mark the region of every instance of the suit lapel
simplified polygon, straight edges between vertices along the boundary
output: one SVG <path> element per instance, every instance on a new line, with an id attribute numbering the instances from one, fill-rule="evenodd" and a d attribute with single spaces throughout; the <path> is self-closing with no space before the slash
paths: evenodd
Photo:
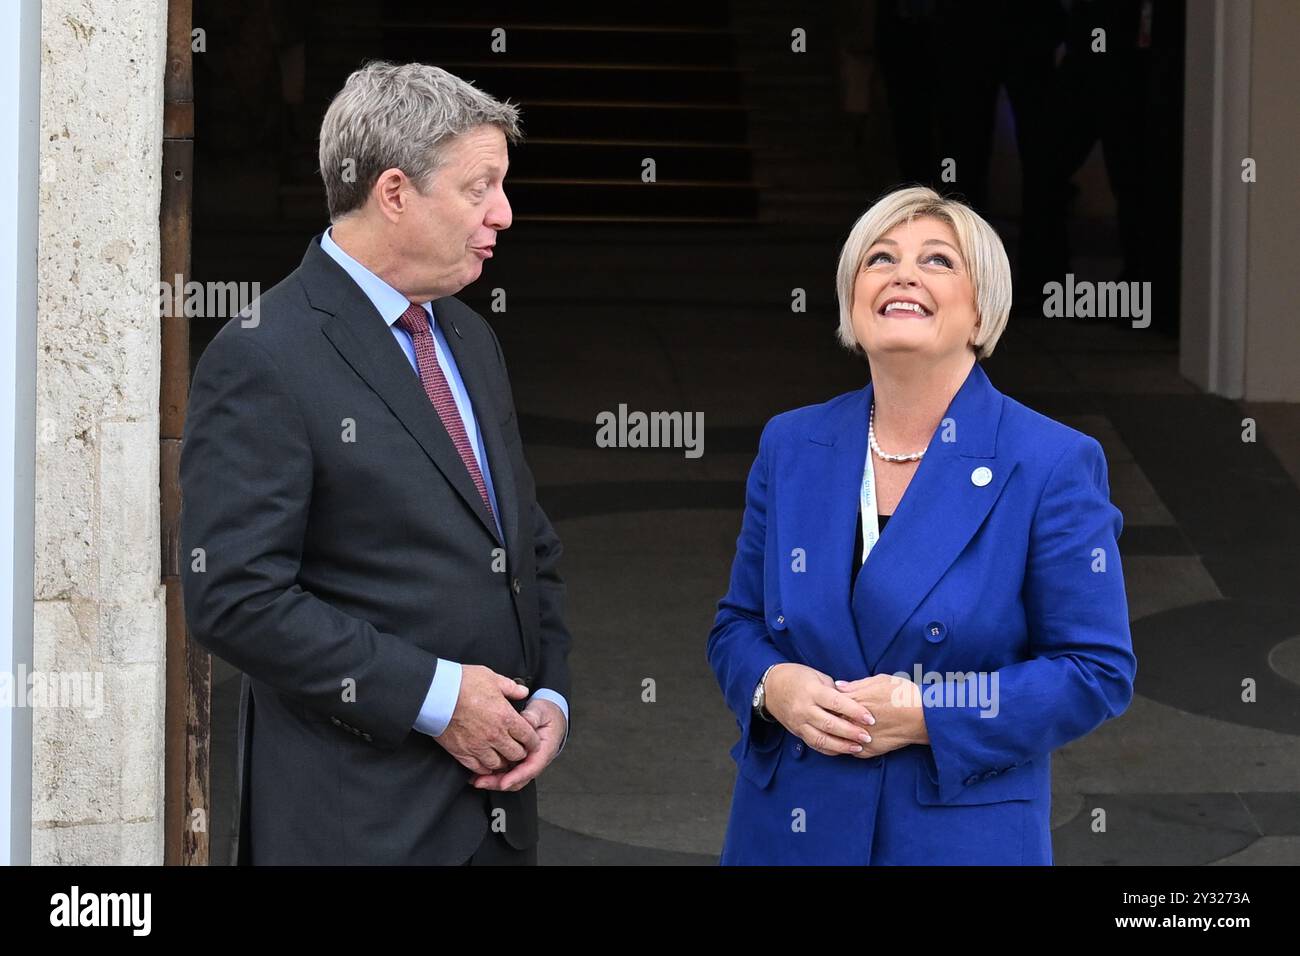
<path id="1" fill-rule="evenodd" d="M 303 262 L 304 286 L 313 307 L 330 315 L 322 324 L 323 332 L 344 359 L 391 410 L 495 540 L 499 540 L 496 529 L 457 450 L 389 327 L 360 289 L 319 246 L 319 237 L 313 239 Z"/>
<path id="2" fill-rule="evenodd" d="M 886 529 L 859 572 L 852 601 L 853 615 L 869 674 L 874 674 L 905 623 L 972 539 L 993 506 L 1016 465 L 996 455 L 996 441 L 1003 400 L 977 361 L 947 410 Z M 977 468 L 989 469 L 987 484 L 975 484 Z M 947 429 L 952 441 L 942 440 Z"/>

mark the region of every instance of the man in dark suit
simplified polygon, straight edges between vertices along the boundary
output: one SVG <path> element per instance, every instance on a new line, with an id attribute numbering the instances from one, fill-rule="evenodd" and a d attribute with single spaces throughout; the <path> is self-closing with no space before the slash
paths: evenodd
<path id="1" fill-rule="evenodd" d="M 319 153 L 333 227 L 311 240 L 300 267 L 219 332 L 196 367 L 181 462 L 185 607 L 192 637 L 248 675 L 241 713 L 241 863 L 536 863 L 536 778 L 558 753 L 567 737 L 570 636 L 564 623 L 559 540 L 535 498 L 501 348 L 490 325 L 453 295 L 478 277 L 512 211 L 503 190 L 508 140 L 519 142 L 517 111 L 434 66 L 373 63 L 352 75 L 325 115 Z"/>

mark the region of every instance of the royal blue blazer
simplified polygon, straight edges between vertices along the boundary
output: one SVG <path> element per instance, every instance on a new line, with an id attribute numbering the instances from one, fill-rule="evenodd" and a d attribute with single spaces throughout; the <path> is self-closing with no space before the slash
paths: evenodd
<path id="1" fill-rule="evenodd" d="M 873 386 L 776 416 L 765 426 L 747 484 L 746 506 L 730 580 L 707 643 L 708 659 L 741 732 L 732 754 L 738 765 L 722 864 L 1051 864 L 1051 752 L 1126 710 L 1136 672 L 1119 551 L 1122 513 L 1110 502 L 1106 461 L 1097 440 L 1033 411 L 996 390 L 977 361 L 955 397 L 892 517 L 849 590 L 860 556 L 853 553 Z M 751 718 L 753 691 L 769 664 L 799 662 L 841 680 L 904 672 L 926 692 L 925 720 L 930 741 L 870 758 L 820 755 L 779 724 Z"/>

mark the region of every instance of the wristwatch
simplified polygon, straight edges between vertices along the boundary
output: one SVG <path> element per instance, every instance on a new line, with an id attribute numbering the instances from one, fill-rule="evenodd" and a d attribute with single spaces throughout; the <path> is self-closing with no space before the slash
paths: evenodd
<path id="1" fill-rule="evenodd" d="M 765 707 L 765 686 L 766 680 L 772 668 L 777 665 L 773 664 L 767 668 L 759 682 L 754 692 L 752 700 L 752 706 L 755 713 L 765 721 L 776 723 L 776 719 L 769 714 Z"/>

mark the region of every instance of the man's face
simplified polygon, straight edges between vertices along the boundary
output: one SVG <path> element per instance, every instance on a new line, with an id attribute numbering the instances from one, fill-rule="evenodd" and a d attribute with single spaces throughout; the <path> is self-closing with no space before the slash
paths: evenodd
<path id="1" fill-rule="evenodd" d="M 398 239 L 421 289 L 444 295 L 454 294 L 480 277 L 485 259 L 492 257 L 498 231 L 510 227 L 513 214 L 502 185 L 508 167 L 507 144 L 503 132 L 495 126 L 480 126 L 452 139 L 445 164 L 434 174 L 422 193 L 413 189 L 410 193 L 410 215 L 401 216 Z"/>

